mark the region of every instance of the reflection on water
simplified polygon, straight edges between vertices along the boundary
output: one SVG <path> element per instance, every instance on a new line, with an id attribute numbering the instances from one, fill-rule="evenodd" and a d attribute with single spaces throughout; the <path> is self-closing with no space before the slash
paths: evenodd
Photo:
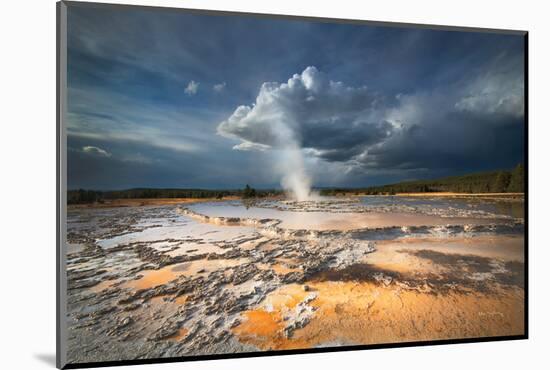
<path id="1" fill-rule="evenodd" d="M 349 230 L 363 228 L 377 228 L 393 226 L 413 226 L 446 225 L 451 224 L 460 225 L 473 223 L 478 224 L 494 223 L 503 218 L 516 217 L 523 217 L 523 202 L 519 201 L 511 202 L 499 202 L 475 199 L 412 198 L 407 197 L 369 196 L 354 200 L 346 199 L 342 200 L 328 199 L 321 202 L 304 204 L 290 203 L 266 202 L 261 206 L 246 204 L 237 201 L 209 203 L 201 203 L 188 206 L 192 211 L 212 217 L 267 219 L 274 219 L 281 220 L 281 227 L 291 229 L 333 230 Z"/>
<path id="2" fill-rule="evenodd" d="M 524 202 L 495 202 L 493 204 L 495 208 L 495 213 L 509 215 L 516 218 L 523 218 L 525 213 L 524 206 Z"/>
<path id="3" fill-rule="evenodd" d="M 368 207 L 379 206 L 405 206 L 436 209 L 443 211 L 451 209 L 455 209 L 467 211 L 481 211 L 498 215 L 503 215 L 518 218 L 522 218 L 524 214 L 524 201 L 517 199 L 504 199 L 477 197 L 417 197 L 395 196 L 366 196 L 361 198 L 361 202 Z"/>
<path id="4" fill-rule="evenodd" d="M 172 208 L 170 211 L 171 220 L 162 219 L 146 218 L 142 219 L 138 225 L 146 228 L 143 230 L 98 240 L 97 243 L 101 248 L 110 248 L 126 244 L 138 242 L 144 242 L 151 243 L 156 241 L 175 240 L 189 239 L 190 243 L 194 238 L 199 238 L 204 242 L 217 242 L 230 240 L 245 235 L 249 235 L 254 229 L 250 227 L 220 227 L 213 225 L 196 222 L 188 217 L 176 215 Z"/>

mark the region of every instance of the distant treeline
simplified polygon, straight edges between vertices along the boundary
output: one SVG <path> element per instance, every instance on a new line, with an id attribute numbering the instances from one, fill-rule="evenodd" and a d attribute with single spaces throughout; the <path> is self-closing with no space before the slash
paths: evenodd
<path id="1" fill-rule="evenodd" d="M 351 194 L 349 193 L 373 195 L 382 194 L 437 192 L 478 193 L 489 193 L 524 192 L 524 166 L 520 164 L 510 171 L 505 170 L 479 173 L 460 176 L 455 176 L 432 180 L 410 181 L 386 185 L 361 188 L 325 188 L 320 190 L 321 195 Z M 166 189 L 138 188 L 125 190 L 107 191 L 100 191 L 80 189 L 68 191 L 68 204 L 102 203 L 106 200 L 119 199 L 183 198 L 214 198 L 221 199 L 225 197 L 234 196 L 244 198 L 258 198 L 282 195 L 283 190 L 271 189 L 254 189 L 247 184 L 243 189 L 223 190 L 197 189 Z"/>
<path id="2" fill-rule="evenodd" d="M 524 192 L 524 168 L 522 164 L 518 164 L 513 170 L 509 171 L 504 170 L 471 174 L 467 175 L 447 177 L 433 180 L 410 181 L 387 185 L 362 188 L 334 188 L 321 190 L 321 195 L 326 195 L 347 194 L 352 193 L 373 195 L 380 194 L 412 193 L 435 192 L 479 193 L 489 193 Z"/>
<path id="3" fill-rule="evenodd" d="M 109 191 L 101 191 L 81 189 L 75 190 L 69 190 L 67 196 L 68 204 L 102 203 L 106 200 L 119 199 L 140 199 L 163 198 L 192 198 L 196 199 L 207 198 L 213 198 L 222 199 L 223 197 L 234 196 L 246 198 L 264 197 L 278 195 L 283 192 L 279 190 L 258 190 L 246 185 L 245 189 L 223 190 L 197 189 L 167 189 L 139 188 L 123 190 Z"/>

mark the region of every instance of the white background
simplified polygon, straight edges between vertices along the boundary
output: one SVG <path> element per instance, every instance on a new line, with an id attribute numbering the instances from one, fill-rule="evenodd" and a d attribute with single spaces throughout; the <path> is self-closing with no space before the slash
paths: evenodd
<path id="1" fill-rule="evenodd" d="M 4 369 L 34 369 L 54 367 L 55 349 L 55 106 L 56 87 L 55 66 L 55 2 L 51 0 L 2 1 L 0 29 L 0 61 L 2 68 L 0 83 L 0 149 L 1 153 L 0 252 L 0 336 L 0 367 Z M 183 363 L 130 367 L 134 369 L 275 369 L 296 368 L 307 369 L 390 368 L 417 369 L 497 369 L 548 368 L 550 317 L 548 280 L 549 268 L 548 221 L 548 162 L 549 118 L 545 113 L 549 105 L 550 36 L 548 14 L 544 1 L 466 0 L 443 1 L 405 0 L 401 1 L 383 0 L 374 1 L 342 0 L 334 1 L 272 0 L 268 1 L 240 0 L 110 1 L 120 3 L 287 14 L 450 25 L 530 30 L 529 74 L 530 146 L 530 199 L 529 225 L 530 273 L 529 288 L 530 340 L 520 341 L 410 348 Z"/>

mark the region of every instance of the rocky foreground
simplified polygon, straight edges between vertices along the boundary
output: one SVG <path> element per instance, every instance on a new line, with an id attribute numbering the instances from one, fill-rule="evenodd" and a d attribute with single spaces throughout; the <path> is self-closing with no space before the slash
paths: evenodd
<path id="1" fill-rule="evenodd" d="M 68 301 L 69 362 L 74 363 L 296 348 L 523 334 L 523 220 L 495 218 L 493 223 L 487 221 L 488 215 L 483 214 L 484 223 L 438 226 L 387 227 L 382 229 L 330 230 L 283 229 L 280 220 L 231 217 L 211 217 L 182 206 L 168 205 L 160 207 L 136 207 L 105 209 L 77 209 L 69 212 Z M 293 203 L 279 207 L 297 207 Z M 330 212 L 331 204 L 323 209 Z"/>

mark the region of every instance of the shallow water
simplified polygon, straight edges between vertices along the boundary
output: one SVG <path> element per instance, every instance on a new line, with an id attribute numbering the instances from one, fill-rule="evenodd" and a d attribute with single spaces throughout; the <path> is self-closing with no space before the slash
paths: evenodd
<path id="1" fill-rule="evenodd" d="M 476 211 L 480 211 L 497 215 L 502 215 L 517 218 L 522 218 L 524 213 L 523 201 L 519 200 L 487 198 L 462 197 L 417 197 L 395 196 L 366 196 L 361 198 L 361 202 L 367 206 L 397 206 L 404 205 L 421 209 L 428 208 L 440 210 L 444 212 L 450 209 L 456 209 L 468 212 Z"/>
<path id="2" fill-rule="evenodd" d="M 242 218 L 255 219 L 275 219 L 281 221 L 280 227 L 290 229 L 331 230 L 348 230 L 368 228 L 384 228 L 393 226 L 406 227 L 411 226 L 484 224 L 497 223 L 512 217 L 508 214 L 499 213 L 497 209 L 491 204 L 478 202 L 474 205 L 465 202 L 434 199 L 410 200 L 403 197 L 365 197 L 358 200 L 335 200 L 331 199 L 324 202 L 317 202 L 302 204 L 279 202 L 263 202 L 258 205 L 248 206 L 240 202 L 226 202 L 204 203 L 195 204 L 188 207 L 194 212 L 212 217 Z"/>
<path id="3" fill-rule="evenodd" d="M 203 250 L 206 242 L 220 242 L 230 240 L 248 235 L 255 230 L 250 227 L 243 227 L 239 226 L 231 227 L 226 227 L 200 223 L 188 217 L 175 214 L 174 207 L 169 207 L 166 211 L 170 214 L 170 219 L 164 219 L 150 218 L 145 211 L 143 217 L 137 225 L 145 229 L 138 231 L 98 240 L 97 243 L 101 248 L 110 248 L 126 244 L 138 242 L 144 242 L 151 243 L 156 241 L 160 241 L 169 247 L 174 245 L 169 243 L 165 240 L 174 240 L 179 241 L 187 239 L 188 241 L 186 248 L 193 246 Z M 202 244 L 192 244 L 196 238 L 200 238 Z"/>

